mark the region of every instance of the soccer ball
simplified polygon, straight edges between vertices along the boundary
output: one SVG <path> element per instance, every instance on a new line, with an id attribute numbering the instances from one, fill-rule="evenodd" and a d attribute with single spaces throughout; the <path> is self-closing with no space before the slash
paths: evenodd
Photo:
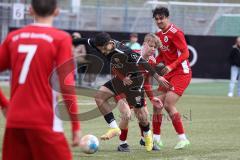
<path id="1" fill-rule="evenodd" d="M 93 135 L 88 134 L 88 135 L 83 136 L 80 143 L 81 148 L 84 153 L 91 154 L 95 153 L 98 149 L 99 145 L 99 141 L 97 137 Z"/>

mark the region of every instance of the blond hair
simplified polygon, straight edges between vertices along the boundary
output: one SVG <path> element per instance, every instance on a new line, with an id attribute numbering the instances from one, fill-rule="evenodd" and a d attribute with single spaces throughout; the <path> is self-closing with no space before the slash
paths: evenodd
<path id="1" fill-rule="evenodd" d="M 151 33 L 147 33 L 149 34 L 146 34 L 144 38 L 144 42 L 148 43 L 150 41 L 154 41 L 156 48 L 160 48 L 162 45 L 162 43 L 160 39 L 159 40 L 159 36 L 158 38 L 155 34 Z"/>

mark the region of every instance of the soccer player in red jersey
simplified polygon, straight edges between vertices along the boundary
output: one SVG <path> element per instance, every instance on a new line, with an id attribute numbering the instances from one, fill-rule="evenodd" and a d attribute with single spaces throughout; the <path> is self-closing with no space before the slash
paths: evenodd
<path id="1" fill-rule="evenodd" d="M 157 32 L 156 34 L 160 39 L 162 43 L 162 47 L 159 48 L 160 53 L 157 59 L 157 63 L 161 62 L 164 63 L 165 67 L 163 70 L 164 77 L 173 85 L 174 89 L 173 91 L 167 91 L 161 87 L 159 87 L 159 91 L 162 91 L 163 93 L 160 97 L 164 105 L 165 110 L 167 111 L 172 121 L 172 123 L 179 137 L 179 143 L 175 147 L 175 149 L 181 149 L 191 144 L 186 137 L 183 126 L 180 114 L 179 113 L 176 108 L 176 104 L 183 94 L 185 90 L 188 86 L 191 80 L 192 76 L 192 72 L 188 62 L 189 53 L 186 41 L 184 37 L 184 33 L 182 31 L 169 21 L 169 10 L 164 7 L 158 7 L 153 10 L 153 17 L 155 20 L 156 24 L 161 31 Z M 153 133 L 154 135 L 153 139 L 160 140 L 160 128 L 162 120 L 162 110 L 158 109 L 159 116 L 158 117 L 158 124 L 154 124 L 159 126 L 159 130 Z"/>
<path id="2" fill-rule="evenodd" d="M 121 96 L 117 96 L 116 98 L 119 103 L 119 110 L 121 114 L 121 120 L 119 126 L 121 130 L 121 133 L 119 137 L 120 143 L 118 147 L 118 151 L 123 152 L 129 152 L 130 150 L 129 146 L 126 140 L 127 140 L 128 128 L 128 124 L 131 117 L 131 112 L 127 102 L 125 102 Z M 155 68 L 156 64 L 156 60 L 153 55 L 155 53 L 156 49 L 160 47 L 161 43 L 159 39 L 156 35 L 152 34 L 147 34 L 144 39 L 142 50 L 134 50 L 134 51 L 139 53 L 149 64 L 151 67 Z M 143 74 L 144 74 L 144 88 L 145 92 L 152 103 L 154 107 L 152 108 L 161 108 L 163 104 L 162 103 L 159 98 L 154 95 L 152 91 L 151 77 L 148 72 L 145 71 Z M 140 126 L 142 139 L 141 138 L 140 144 L 145 145 L 144 136 L 142 130 Z M 155 123 L 155 119 L 156 114 L 154 112 L 153 114 L 152 123 L 153 124 Z M 155 143 L 153 143 L 153 150 L 159 150 Z M 144 108 L 146 113 L 148 113 L 148 110 L 146 106 L 146 102 L 144 102 Z M 153 130 L 153 131 L 157 129 L 154 128 L 159 128 L 158 126 L 154 125 L 153 125 Z"/>
<path id="3" fill-rule="evenodd" d="M 63 98 L 70 115 L 72 123 L 72 138 L 73 146 L 78 146 L 80 139 L 80 124 L 77 120 L 77 109 L 75 90 L 67 85 L 75 85 L 73 73 L 74 67 L 74 63 L 72 59 L 72 40 L 70 35 L 65 32 L 52 27 L 54 17 L 58 15 L 59 11 L 57 4 L 57 0 L 31 0 L 30 14 L 34 17 L 35 23 L 9 33 L 2 45 L 0 51 L 0 71 L 11 69 L 11 98 L 7 113 L 7 119 L 2 152 L 3 160 L 54 160 L 71 160 L 72 156 L 63 132 L 62 123 L 55 113 L 57 105 L 57 93 L 51 86 L 50 78 L 55 68 L 56 68 L 60 86 Z M 67 65 L 63 64 L 67 61 Z"/>
<path id="4" fill-rule="evenodd" d="M 6 114 L 6 110 L 9 105 L 9 101 L 7 99 L 4 95 L 1 89 L 0 90 L 0 108 L 1 108 L 4 115 Z"/>

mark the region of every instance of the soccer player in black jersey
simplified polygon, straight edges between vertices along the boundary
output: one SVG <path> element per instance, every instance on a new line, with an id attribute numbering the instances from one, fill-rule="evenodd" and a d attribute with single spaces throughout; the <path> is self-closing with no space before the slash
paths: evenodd
<path id="1" fill-rule="evenodd" d="M 95 100 L 98 107 L 100 111 L 103 115 L 110 128 L 107 133 L 100 137 L 103 140 L 107 140 L 112 138 L 112 137 L 120 135 L 121 131 L 118 126 L 116 122 L 113 114 L 111 110 L 111 106 L 108 101 L 109 99 L 118 95 L 124 96 L 129 105 L 131 105 L 134 109 L 135 114 L 144 133 L 145 141 L 145 147 L 147 151 L 151 151 L 153 146 L 152 135 L 148 119 L 148 114 L 143 110 L 144 102 L 144 90 L 143 88 L 144 78 L 142 73 L 147 71 L 152 76 L 156 79 L 158 83 L 167 89 L 171 89 L 171 85 L 163 77 L 159 76 L 153 68 L 142 58 L 140 54 L 136 53 L 129 48 L 125 46 L 121 43 L 111 38 L 109 34 L 105 32 L 97 34 L 95 38 L 91 39 L 81 38 L 74 37 L 73 42 L 74 45 L 84 44 L 89 46 L 95 49 L 106 57 L 110 63 L 111 67 L 111 71 L 113 74 L 113 78 L 100 87 L 98 91 L 95 96 Z"/>

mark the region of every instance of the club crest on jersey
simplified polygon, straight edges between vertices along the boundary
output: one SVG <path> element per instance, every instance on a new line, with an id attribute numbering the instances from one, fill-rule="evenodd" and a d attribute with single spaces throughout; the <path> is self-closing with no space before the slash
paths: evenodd
<path id="1" fill-rule="evenodd" d="M 131 57 L 136 60 L 138 56 L 137 54 L 131 54 Z"/>
<path id="2" fill-rule="evenodd" d="M 166 35 L 164 38 L 164 42 L 168 42 L 168 37 Z"/>
<path id="3" fill-rule="evenodd" d="M 141 102 L 141 98 L 143 97 L 140 96 L 136 96 L 138 97 L 135 97 L 136 102 L 140 104 Z"/>
<path id="4" fill-rule="evenodd" d="M 114 60 L 116 63 L 120 63 L 120 59 L 118 58 L 114 58 Z"/>

